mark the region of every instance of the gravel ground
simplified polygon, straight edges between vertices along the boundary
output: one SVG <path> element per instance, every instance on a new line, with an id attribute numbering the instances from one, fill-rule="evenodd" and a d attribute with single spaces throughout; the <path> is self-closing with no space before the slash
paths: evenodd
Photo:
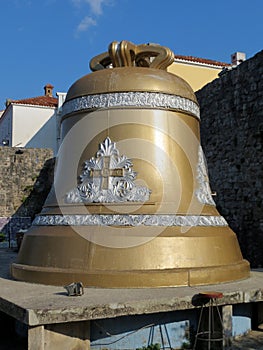
<path id="1" fill-rule="evenodd" d="M 263 332 L 261 331 L 251 331 L 250 333 L 244 336 L 238 338 L 233 341 L 232 344 L 231 350 L 257 350 L 263 350 Z"/>

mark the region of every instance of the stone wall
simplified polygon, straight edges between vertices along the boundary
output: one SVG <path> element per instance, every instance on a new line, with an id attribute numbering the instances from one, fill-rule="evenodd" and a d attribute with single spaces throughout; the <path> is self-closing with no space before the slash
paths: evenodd
<path id="1" fill-rule="evenodd" d="M 53 170 L 54 166 L 53 151 L 49 149 L 35 149 L 4 147 L 0 147 L 0 231 L 10 234 L 11 236 L 20 229 L 25 229 L 29 227 L 33 218 L 41 209 L 46 197 L 49 192 L 53 179 Z"/>
<path id="2" fill-rule="evenodd" d="M 244 62 L 235 68 L 222 73 L 220 77 L 197 92 L 197 96 L 201 109 L 201 138 L 208 165 L 211 188 L 218 194 L 215 198 L 219 211 L 224 215 L 231 227 L 237 234 L 244 257 L 248 259 L 253 267 L 263 266 L 263 207 L 262 203 L 263 191 L 263 50 L 252 58 Z"/>

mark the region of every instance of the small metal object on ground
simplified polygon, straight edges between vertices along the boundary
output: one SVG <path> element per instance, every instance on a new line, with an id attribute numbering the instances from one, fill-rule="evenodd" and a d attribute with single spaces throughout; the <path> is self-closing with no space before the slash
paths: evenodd
<path id="1" fill-rule="evenodd" d="M 68 296 L 80 296 L 84 294 L 84 291 L 82 282 L 78 282 L 74 283 L 74 282 L 66 286 L 63 287 L 67 290 Z"/>

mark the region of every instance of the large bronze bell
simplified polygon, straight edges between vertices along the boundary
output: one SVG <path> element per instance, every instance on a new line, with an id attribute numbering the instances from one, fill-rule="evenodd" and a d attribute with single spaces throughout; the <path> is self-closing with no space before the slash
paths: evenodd
<path id="1" fill-rule="evenodd" d="M 91 59 L 90 66 L 93 72 L 75 82 L 69 90 L 64 104 L 61 125 L 62 143 L 56 164 L 54 185 L 40 214 L 36 217 L 30 230 L 25 236 L 16 263 L 12 265 L 12 276 L 19 280 L 46 284 L 63 285 L 80 281 L 85 286 L 108 287 L 156 287 L 213 284 L 247 278 L 249 274 L 249 263 L 243 259 L 236 236 L 216 209 L 211 193 L 199 135 L 199 108 L 194 92 L 184 80 L 165 71 L 175 58 L 169 49 L 155 44 L 135 45 L 126 41 L 110 43 L 109 51 Z"/>

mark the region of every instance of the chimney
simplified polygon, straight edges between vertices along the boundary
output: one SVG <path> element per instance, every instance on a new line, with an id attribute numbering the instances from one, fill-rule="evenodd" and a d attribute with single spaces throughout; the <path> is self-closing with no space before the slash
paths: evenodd
<path id="1" fill-rule="evenodd" d="M 53 93 L 53 88 L 55 87 L 50 84 L 46 84 L 44 87 L 45 95 L 46 96 L 52 97 Z"/>
<path id="2" fill-rule="evenodd" d="M 6 108 L 12 103 L 12 99 L 6 99 L 6 100 L 5 104 Z"/>
<path id="3" fill-rule="evenodd" d="M 232 65 L 237 65 L 241 63 L 246 60 L 246 54 L 242 52 L 235 52 L 235 53 L 231 55 L 231 61 Z"/>

